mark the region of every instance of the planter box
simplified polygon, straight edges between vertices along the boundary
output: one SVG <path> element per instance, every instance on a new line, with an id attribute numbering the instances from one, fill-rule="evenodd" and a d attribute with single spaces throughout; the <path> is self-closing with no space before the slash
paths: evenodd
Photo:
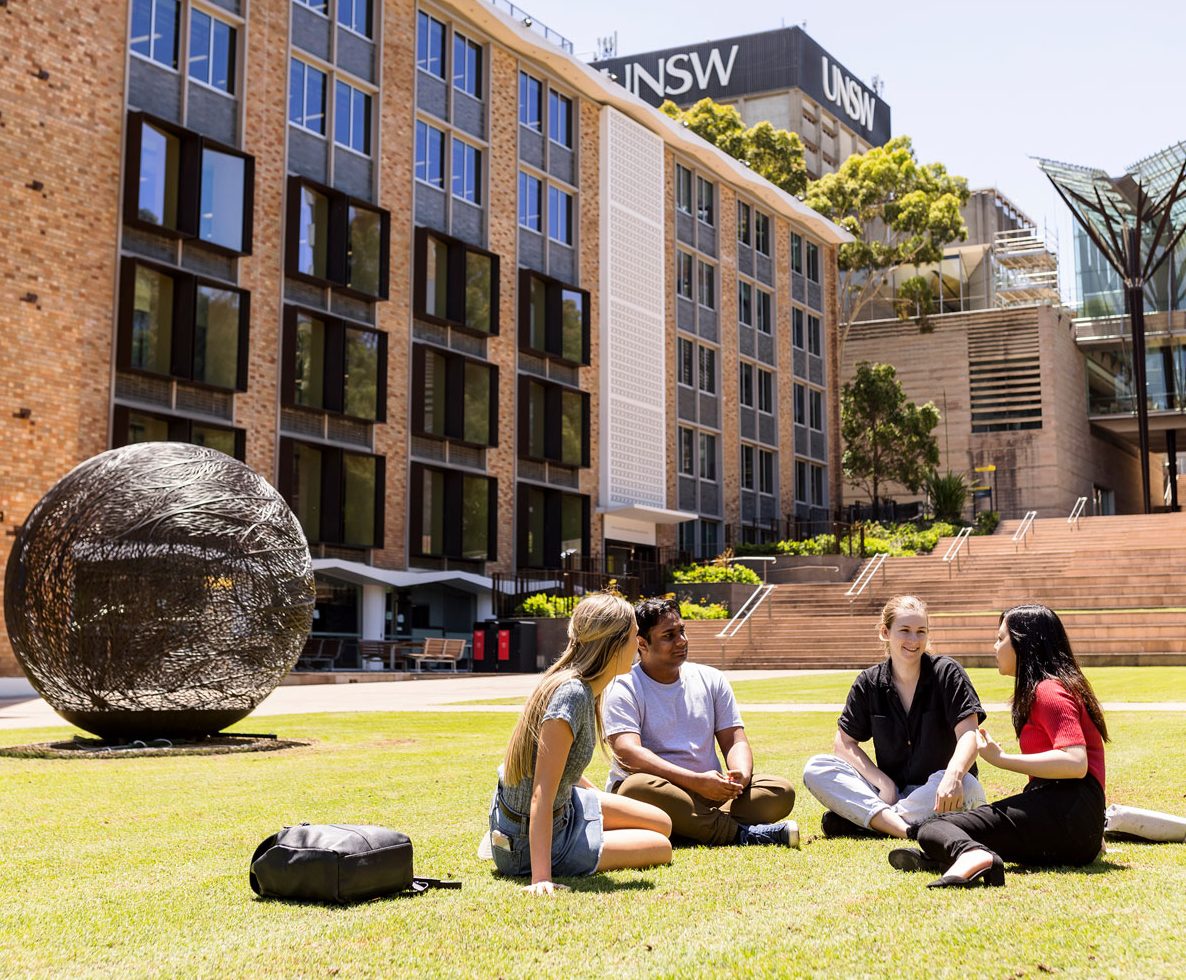
<path id="1" fill-rule="evenodd" d="M 691 602 L 699 604 L 720 603 L 724 605 L 731 615 L 737 612 L 758 587 L 753 585 L 737 583 L 667 583 L 667 591 L 674 593 L 680 601 Z"/>
<path id="2" fill-rule="evenodd" d="M 862 561 L 859 557 L 851 557 L 837 554 L 813 556 L 778 556 L 775 562 L 754 562 L 736 561 L 735 564 L 744 564 L 752 568 L 770 584 L 799 584 L 803 583 L 850 582 L 855 575 Z"/>

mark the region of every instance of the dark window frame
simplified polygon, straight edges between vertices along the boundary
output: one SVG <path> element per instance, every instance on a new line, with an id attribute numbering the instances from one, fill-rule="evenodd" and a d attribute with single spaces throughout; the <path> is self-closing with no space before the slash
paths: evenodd
<path id="1" fill-rule="evenodd" d="M 388 347 L 388 338 L 386 333 L 371 326 L 342 318 L 311 307 L 285 303 L 283 314 L 283 349 L 281 375 L 281 402 L 284 407 L 297 410 L 327 414 L 371 424 L 386 422 Z M 376 384 L 376 418 L 350 415 L 345 411 L 346 329 L 377 335 L 379 345 Z M 296 400 L 295 383 L 295 364 L 297 320 L 303 314 L 323 321 L 326 334 L 326 347 L 323 363 L 323 406 L 316 407 L 299 404 Z"/>
<path id="2" fill-rule="evenodd" d="M 419 437 L 436 440 L 444 439 L 450 442 L 481 448 L 492 448 L 498 446 L 499 418 L 499 366 L 494 364 L 434 345 L 416 342 L 412 348 L 412 400 L 410 418 L 412 433 Z M 476 442 L 465 439 L 464 390 L 466 365 L 472 363 L 487 368 L 491 373 L 489 416 L 489 442 Z M 429 352 L 446 359 L 446 392 L 444 396 L 446 428 L 444 436 L 426 430 L 424 422 L 426 359 Z"/>
<path id="3" fill-rule="evenodd" d="M 235 439 L 235 449 L 234 458 L 245 463 L 245 429 L 196 418 L 116 403 L 113 413 L 112 448 L 119 448 L 130 444 L 126 437 L 131 414 L 147 415 L 165 422 L 169 428 L 169 437 L 167 441 L 176 442 L 192 443 L 192 430 L 195 425 L 232 433 Z"/>
<path id="4" fill-rule="evenodd" d="M 243 392 L 247 390 L 248 374 L 250 307 L 250 292 L 237 286 L 137 256 L 126 255 L 121 258 L 117 322 L 116 365 L 119 370 L 154 377 L 166 377 L 211 390 Z M 229 388 L 193 378 L 194 333 L 196 326 L 197 289 L 200 285 L 240 294 L 239 327 L 235 385 Z M 170 355 L 170 370 L 167 375 L 131 365 L 132 328 L 137 265 L 171 277 L 174 282 Z"/>
<path id="5" fill-rule="evenodd" d="M 290 174 L 287 183 L 285 260 L 285 275 L 294 279 L 333 289 L 368 302 L 385 301 L 389 296 L 390 235 L 390 212 L 369 202 L 304 177 Z M 349 212 L 352 207 L 378 214 L 380 222 L 379 293 L 373 294 L 354 288 L 347 283 L 347 251 L 349 239 Z M 326 278 L 299 271 L 299 235 L 301 196 L 301 187 L 307 187 L 326 198 L 329 227 L 327 231 Z"/>
<path id="6" fill-rule="evenodd" d="M 410 469 L 408 530 L 409 536 L 409 555 L 414 558 L 446 560 L 462 562 L 477 562 L 482 560 L 465 558 L 462 553 L 461 540 L 462 523 L 460 517 L 462 480 L 468 476 L 486 480 L 488 485 L 488 499 L 487 562 L 497 560 L 498 500 L 498 479 L 484 474 L 413 462 Z M 421 551 L 419 543 L 423 537 L 423 473 L 426 469 L 441 473 L 445 476 L 445 518 L 443 522 L 444 548 L 440 554 L 431 554 Z M 458 519 L 450 520 L 450 509 Z"/>
<path id="7" fill-rule="evenodd" d="M 590 524 L 591 507 L 589 495 L 521 482 L 516 487 L 516 568 L 559 568 L 563 566 L 561 547 L 561 515 L 562 497 L 578 498 L 582 506 L 582 534 L 581 557 L 589 557 L 591 541 Z M 527 556 L 527 535 L 529 531 L 528 509 L 528 495 L 533 492 L 540 493 L 544 496 L 544 540 L 541 545 L 544 561 L 539 565 L 528 564 L 521 560 Z M 556 561 L 549 565 L 549 559 L 554 556 Z"/>
<path id="8" fill-rule="evenodd" d="M 590 397 L 588 392 L 530 375 L 519 375 L 518 455 L 520 459 L 532 460 L 572 468 L 588 468 L 590 464 Z M 561 404 L 565 394 L 580 396 L 582 407 L 581 461 L 578 465 L 565 461 L 562 456 Z M 533 384 L 544 390 L 546 410 L 544 422 L 544 455 L 532 454 L 530 445 L 531 441 L 528 408 L 530 402 L 528 391 Z"/>
<path id="9" fill-rule="evenodd" d="M 281 436 L 279 450 L 280 469 L 277 488 L 287 502 L 291 502 L 294 488 L 291 461 L 295 444 L 309 445 L 322 453 L 320 526 L 315 537 L 306 532 L 310 544 L 323 544 L 364 549 L 384 547 L 386 457 L 377 454 L 347 450 L 329 444 Z M 375 463 L 374 538 L 372 542 L 363 544 L 345 541 L 345 513 L 343 504 L 345 496 L 345 456 L 360 456 L 373 458 Z"/>
<path id="10" fill-rule="evenodd" d="M 519 346 L 520 350 L 577 367 L 590 365 L 591 357 L 591 308 L 589 291 L 527 268 L 521 268 L 519 272 Z M 580 361 L 575 361 L 563 355 L 563 291 L 579 292 L 582 296 L 582 351 Z M 546 291 L 545 332 L 545 349 L 536 348 L 530 343 L 531 279 L 537 279 L 544 283 Z"/>
<path id="11" fill-rule="evenodd" d="M 255 161 L 254 156 L 148 113 L 136 110 L 127 114 L 127 161 L 124 185 L 124 224 L 173 238 L 191 241 L 222 255 L 237 257 L 252 254 Z M 202 155 L 205 149 L 242 159 L 244 163 L 243 211 L 241 237 L 244 248 L 237 250 L 200 237 Z M 173 228 L 141 219 L 139 215 L 139 186 L 143 128 L 145 124 L 164 131 L 178 139 L 180 145 L 177 186 L 177 227 Z"/>
<path id="12" fill-rule="evenodd" d="M 492 337 L 499 335 L 500 289 L 499 255 L 425 226 L 416 226 L 414 236 L 413 317 L 421 321 L 454 328 L 478 337 Z M 490 329 L 485 330 L 469 326 L 465 320 L 466 253 L 474 253 L 489 258 L 491 262 Z M 447 288 L 447 317 L 426 313 L 427 291 L 426 277 L 428 238 L 434 238 L 446 245 L 448 250 L 447 276 L 449 283 L 461 283 L 457 289 Z"/>

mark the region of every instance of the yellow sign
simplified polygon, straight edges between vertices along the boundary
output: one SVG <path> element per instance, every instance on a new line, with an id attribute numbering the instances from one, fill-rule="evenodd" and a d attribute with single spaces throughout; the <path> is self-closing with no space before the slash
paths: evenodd
<path id="1" fill-rule="evenodd" d="M 988 473 L 995 472 L 996 469 L 995 464 L 987 464 L 989 465 L 975 467 L 973 471 L 980 473 Z"/>
<path id="2" fill-rule="evenodd" d="M 969 488 L 974 492 L 988 492 L 990 489 L 990 487 L 986 485 L 976 485 Z"/>

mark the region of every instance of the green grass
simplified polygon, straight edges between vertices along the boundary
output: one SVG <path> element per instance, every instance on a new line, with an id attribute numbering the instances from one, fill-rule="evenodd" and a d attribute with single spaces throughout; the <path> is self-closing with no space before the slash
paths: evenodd
<path id="1" fill-rule="evenodd" d="M 1041 972 L 1181 976 L 1186 944 L 1180 921 L 1186 874 L 1183 846 L 1118 843 L 1105 861 L 1085 870 L 1010 872 L 1008 888 L 954 894 L 925 891 L 926 876 L 894 872 L 885 861 L 890 842 L 826 840 L 818 836 L 821 806 L 804 794 L 794 808 L 805 841 L 801 852 L 770 848 L 680 849 L 669 867 L 583 878 L 555 900 L 531 899 L 475 856 L 501 752 L 514 719 L 510 714 L 326 714 L 248 720 L 239 728 L 312 741 L 310 747 L 277 753 L 168 759 L 0 760 L 0 842 L 0 976 L 188 976 L 597 975 L 941 975 L 1034 976 Z M 465 888 L 344 908 L 258 901 L 247 887 L 248 859 L 262 837 L 299 820 L 379 823 L 406 831 L 415 843 L 417 873 L 461 878 Z M 1114 713 L 1108 761 L 1109 800 L 1181 812 L 1186 755 L 1186 714 Z M 820 714 L 754 713 L 747 722 L 760 769 L 798 779 L 807 756 L 830 746 L 835 719 Z M 984 766 L 990 799 L 1017 789 L 1022 778 Z M 67 730 L 0 731 L 0 745 L 61 738 Z M 998 713 L 989 723 L 1000 737 L 1009 736 L 1007 719 Z M 597 755 L 589 777 L 602 781 L 606 762 Z"/>

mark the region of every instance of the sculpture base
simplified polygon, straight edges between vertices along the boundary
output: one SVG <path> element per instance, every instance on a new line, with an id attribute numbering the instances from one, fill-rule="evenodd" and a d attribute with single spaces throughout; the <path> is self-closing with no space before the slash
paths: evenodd
<path id="1" fill-rule="evenodd" d="M 247 716 L 251 709 L 222 709 L 70 711 L 55 709 L 64 720 L 105 740 L 154 739 L 158 738 L 179 739 L 191 739 L 214 734 Z"/>

